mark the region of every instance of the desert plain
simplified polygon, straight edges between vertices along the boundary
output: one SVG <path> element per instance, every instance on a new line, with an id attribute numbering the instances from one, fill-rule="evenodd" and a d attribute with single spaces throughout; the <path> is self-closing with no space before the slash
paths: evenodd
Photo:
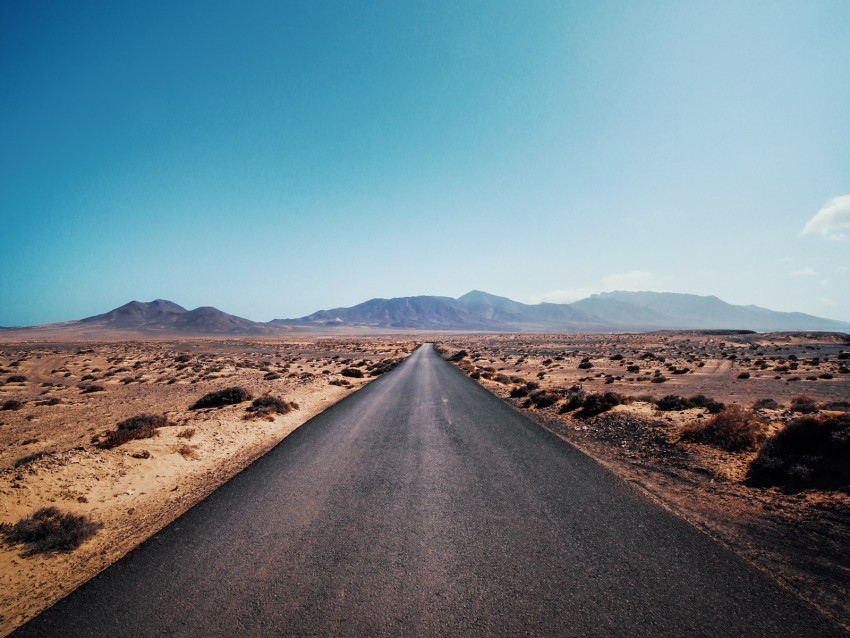
<path id="1" fill-rule="evenodd" d="M 281 441 L 297 427 L 396 364 L 416 346 L 407 338 L 333 339 L 307 338 L 293 341 L 235 339 L 220 341 L 203 339 L 56 343 L 0 343 L 0 486 L 0 523 L 12 524 L 46 506 L 87 519 L 99 527 L 93 536 L 71 551 L 32 552 L 25 544 L 0 544 L 0 635 L 5 635 L 123 556 Z M 238 386 L 253 398 L 272 397 L 280 400 L 285 409 L 250 411 L 252 399 L 219 407 L 191 409 L 201 396 Z M 151 436 L 108 447 L 108 435 L 118 431 L 117 425 L 138 416 L 164 417 L 165 425 L 152 429 Z"/>
<path id="2" fill-rule="evenodd" d="M 0 523 L 9 526 L 45 506 L 84 517 L 98 527 L 96 533 L 72 551 L 34 552 L 25 545 L 8 541 L 0 546 L 0 635 L 11 631 L 102 570 L 182 514 L 315 415 L 393 367 L 424 341 L 436 342 L 443 355 L 492 392 L 602 464 L 643 494 L 702 530 L 843 625 L 850 628 L 850 497 L 845 486 L 754 486 L 748 472 L 765 441 L 803 414 L 839 418 L 850 410 L 850 338 L 840 333 L 758 333 L 713 331 L 607 335 L 513 334 L 485 335 L 299 336 L 291 338 L 174 339 L 50 342 L 0 341 Z M 755 423 L 755 444 L 732 451 L 688 435 L 695 425 L 711 421 L 724 407 L 737 406 Z M 110 439 L 129 419 L 147 415 L 160 419 L 146 438 Z M 204 395 L 235 387 L 246 391 L 234 403 L 210 408 L 195 405 Z M 592 412 L 573 405 L 577 399 L 607 394 L 617 399 Z M 264 397 L 280 400 L 283 410 L 256 410 L 253 402 Z"/>

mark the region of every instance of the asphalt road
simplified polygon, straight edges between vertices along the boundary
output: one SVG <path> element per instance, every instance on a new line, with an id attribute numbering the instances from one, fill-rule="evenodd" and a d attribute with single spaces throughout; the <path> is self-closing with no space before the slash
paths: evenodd
<path id="1" fill-rule="evenodd" d="M 307 423 L 260 460 L 122 560 L 19 630 L 19 636 L 491 636 L 837 636 L 846 634 L 720 546 L 634 492 L 627 485 L 469 380 L 425 345 L 394 370 Z"/>

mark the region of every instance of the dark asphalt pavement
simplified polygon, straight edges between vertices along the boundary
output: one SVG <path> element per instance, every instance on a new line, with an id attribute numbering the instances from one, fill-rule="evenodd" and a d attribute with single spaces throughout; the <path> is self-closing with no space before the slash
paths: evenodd
<path id="1" fill-rule="evenodd" d="M 647 500 L 605 470 L 477 385 L 424 345 L 397 368 L 310 421 L 257 462 L 129 555 L 18 631 L 20 636 L 677 636 L 844 636 L 842 631 L 710 539 Z"/>

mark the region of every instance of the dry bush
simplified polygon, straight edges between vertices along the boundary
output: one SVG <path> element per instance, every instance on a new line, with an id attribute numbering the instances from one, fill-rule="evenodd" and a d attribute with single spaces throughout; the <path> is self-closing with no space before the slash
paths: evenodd
<path id="1" fill-rule="evenodd" d="M 350 367 L 342 370 L 340 373 L 343 376 L 353 378 L 363 378 L 364 376 L 363 371 L 357 368 Z"/>
<path id="2" fill-rule="evenodd" d="M 22 375 L 12 375 L 7 378 L 6 382 L 9 383 L 23 383 L 27 381 L 27 377 Z"/>
<path id="3" fill-rule="evenodd" d="M 41 451 L 20 458 L 15 461 L 13 465 L 16 468 L 24 467 L 32 463 L 50 455 L 47 451 Z"/>
<path id="4" fill-rule="evenodd" d="M 723 411 L 704 421 L 696 421 L 686 425 L 682 432 L 681 439 L 696 442 L 712 445 L 728 451 L 755 450 L 765 437 L 765 423 L 755 412 L 735 405 L 726 407 Z"/>
<path id="5" fill-rule="evenodd" d="M 779 408 L 778 403 L 774 399 L 770 398 L 764 398 L 756 401 L 753 406 L 753 409 L 771 409 L 775 410 Z"/>
<path id="6" fill-rule="evenodd" d="M 676 395 L 666 395 L 655 402 L 658 410 L 663 411 L 682 411 L 696 407 L 693 402 L 683 397 Z"/>
<path id="7" fill-rule="evenodd" d="M 195 435 L 196 431 L 194 428 L 186 428 L 177 434 L 177 437 L 180 438 L 191 439 Z"/>
<path id="8" fill-rule="evenodd" d="M 827 416 L 804 416 L 790 422 L 764 443 L 757 458 L 750 465 L 748 479 L 750 484 L 758 486 L 779 486 L 791 491 L 809 488 L 831 489 L 850 492 L 850 414 Z"/>
<path id="9" fill-rule="evenodd" d="M 577 418 L 583 419 L 592 417 L 607 411 L 614 407 L 623 403 L 623 397 L 613 392 L 607 392 L 603 393 L 593 393 L 589 394 L 584 398 L 581 409 L 576 414 Z"/>
<path id="10" fill-rule="evenodd" d="M 274 413 L 279 414 L 285 414 L 298 409 L 298 405 L 293 402 L 288 402 L 277 397 L 269 395 L 264 395 L 254 400 L 251 406 L 247 408 L 247 411 L 259 415 L 265 415 Z"/>
<path id="11" fill-rule="evenodd" d="M 89 520 L 85 517 L 63 512 L 54 507 L 46 507 L 38 510 L 31 516 L 20 520 L 15 524 L 0 524 L 0 532 L 10 544 L 25 544 L 28 556 L 38 553 L 61 551 L 67 552 L 75 549 L 94 534 L 102 526 Z"/>
<path id="12" fill-rule="evenodd" d="M 815 400 L 805 395 L 801 395 L 792 399 L 790 403 L 790 411 L 805 414 L 811 414 L 818 411 L 818 406 Z"/>
<path id="13" fill-rule="evenodd" d="M 195 402 L 189 409 L 194 410 L 208 408 L 213 408 L 236 404 L 253 399 L 252 395 L 244 388 L 238 386 L 234 386 L 206 394 Z"/>
<path id="14" fill-rule="evenodd" d="M 701 394 L 691 396 L 688 400 L 695 407 L 700 407 L 706 409 L 711 414 L 718 414 L 726 409 L 726 405 L 723 403 L 707 397 Z"/>
<path id="15" fill-rule="evenodd" d="M 158 435 L 158 428 L 166 426 L 170 424 L 163 415 L 142 415 L 135 416 L 118 423 L 115 430 L 107 432 L 96 438 L 95 445 L 101 449 L 112 449 L 133 440 L 151 438 Z"/>
<path id="16" fill-rule="evenodd" d="M 577 409 L 582 406 L 587 394 L 580 385 L 574 385 L 565 391 L 564 394 L 566 401 L 559 410 L 559 413 L 562 414 Z"/>
<path id="17" fill-rule="evenodd" d="M 0 408 L 0 410 L 9 411 L 14 411 L 18 410 L 22 408 L 24 404 L 21 400 L 10 399 L 5 401 Z"/>
<path id="18" fill-rule="evenodd" d="M 101 392 L 105 391 L 105 387 L 97 384 L 81 384 L 77 387 L 81 390 L 81 394 L 93 393 L 97 392 Z"/>

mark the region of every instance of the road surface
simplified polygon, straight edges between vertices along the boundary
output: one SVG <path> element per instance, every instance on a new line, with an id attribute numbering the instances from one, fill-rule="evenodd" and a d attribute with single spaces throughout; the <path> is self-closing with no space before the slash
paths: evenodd
<path id="1" fill-rule="evenodd" d="M 18 631 L 21 636 L 541 636 L 844 636 L 843 632 L 716 543 L 652 503 L 579 452 L 510 408 L 442 359 L 426 344 L 394 370 L 305 424 L 264 457 L 126 557 Z"/>

